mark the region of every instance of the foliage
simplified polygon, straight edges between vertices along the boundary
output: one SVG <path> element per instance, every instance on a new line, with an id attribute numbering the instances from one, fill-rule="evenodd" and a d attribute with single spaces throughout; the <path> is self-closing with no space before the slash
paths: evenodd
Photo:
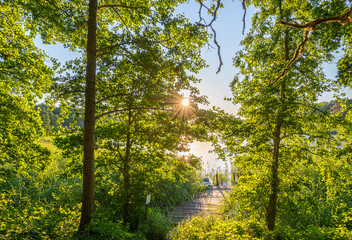
<path id="1" fill-rule="evenodd" d="M 1 181 L 0 239 L 120 239 L 163 239 L 171 227 L 165 215 L 170 207 L 187 199 L 197 193 L 198 189 L 195 184 L 193 177 L 193 170 L 185 163 L 175 160 L 164 165 L 158 170 L 161 178 L 157 178 L 143 190 L 147 193 L 152 193 L 152 201 L 148 213 L 148 218 L 144 221 L 144 212 L 145 194 L 141 195 L 138 201 L 135 218 L 140 223 L 136 233 L 131 233 L 121 220 L 121 208 L 119 199 L 122 194 L 121 186 L 118 179 L 119 173 L 112 171 L 99 171 L 97 177 L 96 204 L 94 218 L 89 232 L 77 234 L 78 220 L 80 208 L 81 182 L 80 172 L 70 167 L 71 161 L 62 157 L 61 151 L 52 145 L 51 138 L 41 139 L 40 143 L 51 151 L 51 157 L 48 164 L 44 170 L 28 171 L 20 171 L 9 181 Z"/>
<path id="2" fill-rule="evenodd" d="M 78 127 L 83 128 L 83 121 L 80 117 L 75 117 L 75 113 L 69 109 L 65 110 L 64 112 L 68 111 L 68 115 L 66 118 L 66 113 L 62 114 L 62 110 L 60 107 L 56 107 L 52 110 L 50 110 L 48 106 L 46 104 L 42 103 L 35 106 L 35 110 L 39 111 L 40 117 L 42 122 L 42 126 L 45 130 L 47 134 L 53 134 L 59 132 L 60 126 L 64 129 L 73 128 Z"/>
<path id="3" fill-rule="evenodd" d="M 89 231 L 74 235 L 73 239 L 81 240 L 86 239 L 90 240 L 101 239 L 101 240 L 108 239 L 134 240 L 143 240 L 145 239 L 143 235 L 139 232 L 135 233 L 128 232 L 122 224 L 122 222 L 116 222 L 103 218 L 95 217 L 90 227 Z"/>
<path id="4" fill-rule="evenodd" d="M 63 65 L 53 80 L 53 73 L 58 66 L 53 59 L 49 68 L 47 56 L 33 44 L 33 36 L 40 35 L 45 43 L 61 42 L 72 50 L 84 52 L 87 46 L 88 1 L 1 1 L 0 38 L 0 233 L 2 239 L 164 239 L 170 225 L 164 214 L 175 205 L 197 194 L 200 190 L 195 170 L 199 165 L 199 159 L 192 157 L 187 161 L 176 153 L 185 150 L 192 139 L 222 139 L 215 147 L 221 158 L 231 157 L 240 174 L 238 183 L 224 208 L 228 218 L 221 219 L 211 216 L 199 216 L 181 225 L 171 234 L 178 239 L 349 239 L 352 233 L 351 173 L 352 115 L 350 100 L 342 98 L 334 102 L 317 104 L 317 99 L 324 91 L 335 91 L 342 87 L 351 86 L 351 15 L 342 22 L 319 24 L 309 29 L 301 28 L 297 25 L 350 11 L 347 1 L 312 1 L 306 0 L 284 1 L 242 1 L 256 7 L 252 28 L 242 43 L 243 49 L 236 54 L 234 64 L 240 71 L 231 84 L 233 104 L 240 104 L 239 118 L 220 111 L 200 111 L 196 105 L 207 101 L 192 84 L 200 81 L 193 75 L 206 65 L 200 57 L 200 49 L 209 38 L 201 24 L 192 24 L 182 15 L 173 15 L 174 8 L 184 0 L 117 1 L 99 1 L 98 9 L 98 31 L 92 31 L 97 38 L 92 45 L 94 56 L 93 97 L 85 97 L 84 89 L 90 85 L 86 81 L 86 65 L 90 58 L 84 55 Z M 82 123 L 72 124 L 73 118 L 91 120 L 91 148 L 95 153 L 96 185 L 94 207 L 94 219 L 87 232 L 76 233 L 80 211 L 83 140 Z M 333 54 L 340 48 L 344 55 L 338 61 L 338 74 L 336 80 L 329 80 L 324 75 L 322 65 L 334 59 Z M 43 95 L 48 93 L 51 85 L 52 94 L 63 106 L 52 111 L 44 105 L 35 105 Z M 50 138 L 38 139 L 60 129 L 60 125 L 68 128 L 56 136 L 55 142 L 62 152 L 52 147 Z M 181 107 L 182 90 L 189 90 L 191 103 L 189 107 Z M 148 218 L 144 219 L 145 197 L 148 193 L 152 195 Z M 93 102 L 94 113 L 84 115 L 87 100 Z M 217 8 L 214 0 L 209 12 L 215 19 Z M 209 137 L 205 127 L 217 132 Z"/>
<path id="5" fill-rule="evenodd" d="M 177 240 L 180 239 L 201 240 L 205 239 L 220 240 L 224 240 L 261 239 L 266 240 L 281 239 L 288 240 L 292 239 L 299 240 L 312 239 L 316 240 L 325 239 L 350 239 L 351 235 L 351 231 L 345 227 L 338 226 L 336 227 L 321 227 L 313 225 L 308 225 L 303 229 L 290 228 L 289 226 L 279 225 L 274 232 L 269 232 L 264 223 L 257 220 L 242 220 L 240 221 L 232 219 L 220 219 L 210 215 L 207 216 L 198 216 L 193 218 L 182 224 L 180 224 L 170 233 L 173 239 Z"/>
<path id="6" fill-rule="evenodd" d="M 130 220 L 130 224 L 133 228 L 137 228 L 141 223 L 144 227 L 142 229 L 147 230 L 144 222 L 144 213 L 145 199 L 147 194 L 151 194 L 152 200 L 149 207 L 153 208 L 163 214 L 167 214 L 169 209 L 182 202 L 191 198 L 199 192 L 199 188 L 194 177 L 194 172 L 184 163 L 174 160 L 168 159 L 158 167 L 155 161 L 151 162 L 152 166 L 148 171 L 145 167 L 141 169 L 135 168 L 131 171 L 130 200 L 129 206 Z M 119 199 L 123 198 L 125 192 L 123 184 L 123 177 L 121 173 L 110 168 L 102 168 L 97 173 L 96 212 L 100 212 L 106 217 L 113 219 L 121 219 L 124 206 Z M 159 213 L 154 216 L 159 218 Z M 150 218 L 154 217 L 153 213 Z"/>
<path id="7" fill-rule="evenodd" d="M 233 92 L 232 102 L 241 106 L 238 114 L 241 119 L 219 112 L 222 119 L 217 127 L 221 132 L 221 139 L 226 146 L 217 145 L 216 150 L 222 158 L 232 157 L 233 164 L 239 169 L 241 175 L 238 186 L 231 198 L 231 203 L 228 210 L 232 218 L 241 221 L 261 221 L 265 219 L 269 230 L 273 231 L 276 226 L 289 226 L 299 232 L 309 225 L 313 225 L 319 229 L 324 227 L 335 228 L 343 223 L 343 214 L 336 209 L 337 205 L 350 205 L 343 197 L 336 197 L 335 192 L 340 191 L 345 192 L 344 188 L 350 180 L 347 178 L 341 179 L 342 186 L 332 184 L 331 166 L 342 165 L 349 170 L 349 164 L 345 159 L 351 157 L 347 151 L 338 151 L 348 146 L 350 131 L 348 120 L 342 116 L 351 110 L 346 106 L 343 111 L 338 112 L 339 104 L 346 105 L 339 102 L 331 112 L 321 110 L 324 106 L 317 104 L 318 97 L 325 91 L 337 90 L 341 85 L 348 86 L 349 83 L 326 79 L 320 65 L 331 60 L 333 51 L 341 46 L 343 36 L 350 25 L 343 27 L 337 23 L 330 26 L 320 26 L 310 34 L 308 43 L 302 41 L 302 30 L 277 24 L 279 19 L 291 22 L 298 21 L 336 14 L 347 9 L 346 3 L 337 1 L 333 4 L 311 1 L 269 1 L 264 3 L 260 1 L 247 1 L 258 9 L 252 20 L 252 28 L 242 42 L 243 49 L 237 53 L 233 63 L 239 68 L 241 75 L 236 75 L 230 86 Z M 345 46 L 349 46 L 350 42 L 344 42 Z M 304 49 L 296 48 L 303 45 Z"/>
<path id="8" fill-rule="evenodd" d="M 47 163 L 46 161 L 49 154 L 48 150 L 42 147 L 38 142 L 38 137 L 43 134 L 39 114 L 33 108 L 37 97 L 42 97 L 42 94 L 48 92 L 51 81 L 52 69 L 46 65 L 47 58 L 45 54 L 34 45 L 32 37 L 26 30 L 30 23 L 24 17 L 22 9 L 11 2 L 1 2 L 0 39 L 0 142 L 0 171 L 1 181 L 10 181 L 13 176 L 18 172 L 27 169 L 43 169 Z"/>
<path id="9" fill-rule="evenodd" d="M 132 229 L 137 227 L 138 218 L 134 217 L 139 204 L 144 197 L 142 193 L 148 189 L 148 185 L 158 182 L 164 172 L 160 171 L 162 164 L 175 157 L 174 152 L 182 147 L 182 135 L 195 134 L 192 128 L 187 124 L 186 119 L 197 111 L 196 103 L 205 103 L 204 97 L 199 97 L 197 89 L 191 86 L 191 82 L 199 81 L 194 76 L 188 75 L 186 71 L 196 72 L 205 64 L 199 57 L 199 47 L 203 45 L 206 38 L 205 32 L 189 22 L 181 15 L 171 16 L 175 3 L 165 5 L 156 1 L 154 6 L 144 3 L 146 8 L 154 11 L 140 14 L 127 25 L 123 24 L 110 25 L 104 19 L 112 17 L 118 22 L 122 20 L 117 16 L 103 15 L 107 12 L 103 6 L 99 24 L 102 31 L 98 31 L 98 50 L 99 57 L 97 61 L 96 104 L 95 128 L 96 134 L 96 159 L 97 175 L 101 171 L 115 171 L 122 175 L 117 174 L 118 184 L 122 187 L 120 207 L 124 223 L 130 223 Z M 77 114 L 83 114 L 86 101 L 82 94 L 85 87 L 85 66 L 86 62 L 84 58 L 68 62 L 62 69 L 61 75 L 57 77 L 55 87 L 62 103 L 70 104 Z M 192 109 L 187 109 L 180 107 L 181 96 L 178 92 L 187 88 L 191 93 L 193 102 Z M 112 40 L 120 39 L 121 44 L 110 46 Z M 125 12 L 127 20 L 130 16 L 130 12 Z M 130 8 L 135 11 L 144 5 L 138 5 L 137 9 Z M 161 8 L 156 8 L 159 3 Z"/>
<path id="10" fill-rule="evenodd" d="M 152 208 L 148 210 L 147 219 L 140 224 L 138 228 L 138 231 L 142 233 L 145 238 L 149 240 L 160 240 L 165 239 L 165 238 L 171 227 L 171 223 L 169 219 L 164 215 L 158 211 Z"/>
<path id="11" fill-rule="evenodd" d="M 58 153 L 53 153 L 50 163 L 43 171 L 34 169 L 30 171 L 25 169 L 18 172 L 12 179 L 5 182 L 1 182 L 1 227 L 0 231 L 3 239 L 24 239 L 28 238 L 35 239 L 66 239 L 71 237 L 75 231 L 77 226 L 77 218 L 79 214 L 80 184 L 80 179 L 76 176 L 71 176 L 67 178 L 62 177 L 61 174 L 65 168 L 65 162 Z"/>
<path id="12" fill-rule="evenodd" d="M 267 239 L 268 236 L 270 236 L 263 223 L 252 221 L 238 221 L 222 219 L 213 215 L 200 215 L 193 218 L 184 223 L 177 226 L 174 231 L 171 232 L 172 239 L 178 240 L 179 239 L 210 239 L 214 240 L 221 239 L 234 239 Z"/>

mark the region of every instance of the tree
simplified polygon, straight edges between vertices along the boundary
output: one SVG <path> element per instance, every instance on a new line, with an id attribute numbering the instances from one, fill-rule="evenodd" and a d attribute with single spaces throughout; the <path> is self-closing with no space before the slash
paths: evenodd
<path id="1" fill-rule="evenodd" d="M 316 102 L 318 96 L 323 92 L 332 89 L 332 81 L 325 78 L 320 66 L 324 61 L 329 61 L 332 57 L 325 44 L 321 44 L 321 36 L 313 34 L 310 38 L 311 45 L 305 45 L 305 51 L 300 51 L 302 43 L 300 31 L 277 25 L 275 19 L 307 18 L 313 13 L 307 10 L 309 3 L 287 2 L 283 3 L 274 1 L 269 4 L 253 1 L 253 5 L 259 9 L 252 21 L 252 28 L 242 43 L 244 49 L 238 53 L 234 60 L 235 66 L 239 68 L 244 77 L 240 80 L 237 75 L 231 85 L 234 97 L 232 102 L 242 105 L 238 114 L 243 118 L 242 124 L 226 125 L 224 136 L 227 140 L 227 144 L 234 157 L 235 164 L 241 168 L 241 196 L 252 206 L 251 210 L 258 209 L 257 213 L 262 219 L 266 219 L 266 223 L 269 230 L 274 230 L 277 216 L 278 203 L 281 195 L 285 195 L 285 177 L 295 165 L 306 160 L 308 154 L 311 149 L 310 144 L 315 142 L 317 138 L 329 138 L 329 134 L 318 129 L 318 123 L 324 120 L 324 116 L 318 114 Z M 258 192 L 255 196 L 249 196 L 250 191 Z M 242 214 L 247 214 L 244 208 Z M 336 43 L 330 47 L 337 47 Z"/>
<path id="2" fill-rule="evenodd" d="M 40 109 L 40 115 L 42 122 L 42 126 L 47 133 L 50 131 L 50 118 L 48 113 L 46 109 L 44 108 L 42 109 Z"/>
<path id="3" fill-rule="evenodd" d="M 178 48 L 174 43 L 173 39 L 180 41 L 189 41 L 182 34 L 178 36 L 180 29 L 173 27 L 178 21 L 169 21 L 174 8 L 180 1 L 136 1 L 132 3 L 128 1 L 123 1 L 117 4 L 106 1 L 99 3 L 90 1 L 89 9 L 85 1 L 65 1 L 49 4 L 45 1 L 38 1 L 34 4 L 28 1 L 22 1 L 18 4 L 31 13 L 32 31 L 40 33 L 44 41 L 48 43 L 59 41 L 66 44 L 72 49 L 86 50 L 87 56 L 87 64 L 85 77 L 86 81 L 84 85 L 86 89 L 84 96 L 81 89 L 70 89 L 78 94 L 74 97 L 76 102 L 85 99 L 79 110 L 84 112 L 85 125 L 84 129 L 85 133 L 84 142 L 85 146 L 84 155 L 84 183 L 82 213 L 80 230 L 89 225 L 93 201 L 94 177 L 94 142 L 95 116 L 95 105 L 99 100 L 95 101 L 97 83 L 94 76 L 96 59 L 109 55 L 119 59 L 125 57 L 135 58 L 133 45 L 143 45 L 146 49 L 147 45 L 158 45 L 161 52 L 163 48 L 186 53 L 185 57 L 191 57 L 187 52 L 192 49 L 193 45 L 188 46 L 184 45 L 184 49 Z M 136 64 L 141 64 L 146 69 L 158 65 L 149 59 L 145 61 L 139 57 L 134 60 Z M 193 37 L 192 32 L 198 32 L 198 27 L 186 24 L 185 29 L 194 40 L 198 37 L 197 33 Z M 181 73 L 184 65 L 193 65 L 186 59 L 178 68 Z M 168 32 L 157 35 L 163 25 L 167 26 Z M 84 38 L 88 29 L 88 41 Z M 100 28 L 96 29 L 96 18 Z M 144 31 L 151 27 L 154 31 Z M 88 11 L 90 15 L 86 21 Z M 82 76 L 80 71 L 78 76 Z M 150 55 L 153 59 L 155 56 Z"/>
<path id="4" fill-rule="evenodd" d="M 39 115 L 34 109 L 34 105 L 37 97 L 42 97 L 42 94 L 48 91 L 51 81 L 52 70 L 45 65 L 46 57 L 44 53 L 34 46 L 32 36 L 25 30 L 29 23 L 25 20 L 23 11 L 16 4 L 9 2 L 1 2 L 0 39 L 0 109 L 0 160 L 2 167 L 0 171 L 6 173 L 15 174 L 19 169 L 42 168 L 44 165 L 49 152 L 37 143 L 38 136 L 43 133 L 40 120 Z"/>
<path id="5" fill-rule="evenodd" d="M 87 51 L 86 49 L 87 57 L 86 73 L 85 80 L 86 78 L 85 93 L 85 102 L 84 133 L 84 144 L 83 167 L 83 181 L 82 202 L 82 206 L 80 224 L 79 228 L 81 231 L 89 225 L 93 209 L 94 193 L 94 156 L 95 134 L 96 88 L 96 58 L 97 46 L 96 48 L 97 40 L 97 20 L 98 0 L 89 0 L 88 19 L 88 24 Z"/>
<path id="6" fill-rule="evenodd" d="M 86 100 L 80 110 L 85 112 L 85 135 L 84 140 L 85 144 L 84 157 L 84 180 L 83 201 L 82 208 L 83 210 L 80 230 L 89 224 L 93 201 L 94 169 L 94 139 L 95 117 L 95 104 L 96 84 L 94 75 L 97 57 L 101 57 L 115 52 L 117 57 L 129 56 L 130 49 L 128 45 L 138 42 L 146 45 L 154 42 L 146 41 L 148 36 L 140 36 L 136 39 L 129 38 L 131 33 L 138 35 L 138 33 L 146 27 L 152 27 L 148 23 L 154 22 L 157 31 L 158 21 L 162 21 L 166 22 L 171 16 L 172 11 L 178 3 L 183 1 L 156 1 L 121 1 L 118 3 L 107 1 L 103 1 L 99 3 L 96 1 L 89 1 L 89 7 L 86 1 L 60 1 L 53 4 L 45 1 L 18 1 L 18 5 L 26 11 L 32 24 L 29 29 L 34 33 L 39 33 L 45 43 L 51 43 L 59 41 L 65 44 L 73 50 L 79 49 L 87 54 L 86 82 L 85 86 L 86 88 L 84 96 Z M 155 44 L 164 45 L 167 47 L 169 40 L 166 35 L 161 35 Z M 100 24 L 97 30 L 97 20 Z M 169 29 L 172 31 L 172 25 Z M 88 38 L 85 37 L 88 32 Z M 83 96 L 78 94 L 79 98 Z"/>
<path id="7" fill-rule="evenodd" d="M 154 16 L 146 29 L 143 26 L 143 31 L 125 33 L 123 37 L 130 40 L 124 45 L 116 47 L 116 51 L 102 56 L 98 61 L 98 67 L 97 82 L 98 86 L 97 97 L 97 120 L 98 127 L 105 128 L 111 124 L 111 128 L 115 129 L 117 124 L 125 124 L 129 127 L 121 128 L 120 135 L 111 139 L 117 142 L 121 141 L 118 137 L 125 139 L 125 157 L 119 156 L 125 165 L 119 169 L 123 171 L 126 194 L 123 201 L 126 202 L 124 217 L 125 222 L 129 221 L 127 212 L 129 199 L 130 177 L 130 151 L 133 146 L 131 142 L 143 136 L 143 130 L 133 134 L 133 138 L 127 134 L 131 134 L 129 129 L 139 122 L 144 118 L 159 111 L 170 111 L 174 104 L 180 105 L 181 99 L 177 99 L 177 92 L 183 89 L 189 89 L 194 97 L 193 101 L 204 101 L 204 99 L 195 95 L 199 92 L 190 86 L 190 81 L 198 81 L 194 77 L 186 75 L 185 70 L 196 71 L 203 66 L 203 62 L 199 60 L 198 46 L 203 44 L 205 34 L 195 26 L 186 22 L 183 17 L 159 19 Z M 83 68 L 80 61 L 73 61 L 66 65 L 67 75 L 58 78 L 58 86 L 62 92 L 67 93 L 64 97 L 79 107 L 83 105 L 83 99 L 76 96 L 81 92 L 83 77 Z M 145 120 L 138 124 L 138 128 L 143 129 L 143 124 L 147 125 L 149 123 Z M 183 114 L 177 108 L 172 117 Z M 77 74 L 73 78 L 70 74 L 71 70 Z M 77 89 L 76 93 L 72 94 L 72 89 Z M 162 25 L 153 25 L 158 21 Z M 150 118 L 151 123 L 157 119 Z M 138 148 L 147 147 L 141 144 Z M 188 42 L 183 41 L 188 38 Z"/>

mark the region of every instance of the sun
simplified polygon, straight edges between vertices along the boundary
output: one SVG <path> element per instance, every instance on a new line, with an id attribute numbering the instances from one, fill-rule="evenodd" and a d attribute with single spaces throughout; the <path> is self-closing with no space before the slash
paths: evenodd
<path id="1" fill-rule="evenodd" d="M 175 93 L 168 99 L 166 103 L 170 104 L 170 106 L 172 106 L 171 116 L 173 120 L 177 118 L 184 120 L 191 118 L 192 116 L 196 114 L 196 105 L 192 100 L 188 94 L 188 96 L 182 95 L 178 93 Z"/>
<path id="2" fill-rule="evenodd" d="M 190 102 L 188 98 L 184 98 L 182 101 L 182 105 L 184 106 L 188 106 Z"/>

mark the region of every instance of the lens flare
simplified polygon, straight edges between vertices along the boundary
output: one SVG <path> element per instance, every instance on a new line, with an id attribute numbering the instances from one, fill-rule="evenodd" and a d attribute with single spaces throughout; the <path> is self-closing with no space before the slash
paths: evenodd
<path id="1" fill-rule="evenodd" d="M 184 98 L 182 101 L 182 105 L 184 106 L 188 106 L 190 102 L 188 98 Z"/>

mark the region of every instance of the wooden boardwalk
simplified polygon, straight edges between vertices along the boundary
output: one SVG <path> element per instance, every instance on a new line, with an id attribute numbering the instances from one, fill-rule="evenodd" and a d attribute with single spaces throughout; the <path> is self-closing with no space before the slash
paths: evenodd
<path id="1" fill-rule="evenodd" d="M 218 209 L 224 196 L 232 189 L 232 186 L 213 186 L 202 192 L 198 198 L 191 200 L 180 205 L 173 209 L 169 215 L 171 218 L 173 224 L 177 224 L 201 212 L 206 212 L 210 214 L 219 214 Z"/>

